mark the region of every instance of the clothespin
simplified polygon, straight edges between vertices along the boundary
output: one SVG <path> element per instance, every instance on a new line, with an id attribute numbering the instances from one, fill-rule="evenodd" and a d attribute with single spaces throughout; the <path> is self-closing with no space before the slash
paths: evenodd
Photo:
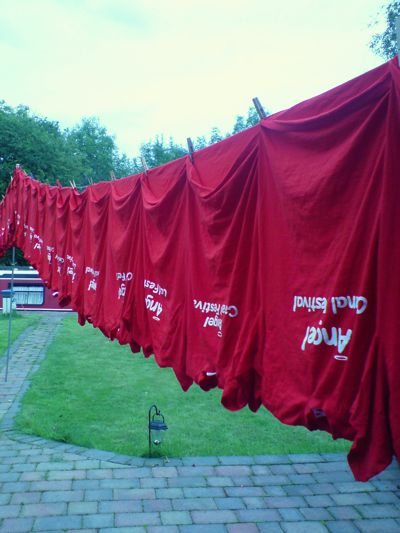
<path id="1" fill-rule="evenodd" d="M 142 156 L 140 157 L 142 165 L 144 169 L 144 172 L 147 176 L 149 168 L 145 159 L 144 156 Z"/>
<path id="2" fill-rule="evenodd" d="M 187 137 L 187 142 L 189 154 L 190 159 L 192 163 L 194 162 L 194 158 L 193 156 L 194 152 L 194 148 L 193 143 L 190 137 L 188 139 Z"/>
<path id="3" fill-rule="evenodd" d="M 57 179 L 56 180 L 56 185 L 60 188 L 62 188 L 60 181 Z"/>
<path id="4" fill-rule="evenodd" d="M 252 100 L 256 110 L 261 120 L 267 117 L 264 109 L 259 100 L 258 97 L 256 97 L 252 99 Z"/>
<path id="5" fill-rule="evenodd" d="M 400 16 L 398 17 L 397 17 L 395 21 L 396 34 L 397 48 L 398 62 L 399 68 L 400 66 Z"/>
<path id="6" fill-rule="evenodd" d="M 111 181 L 117 180 L 116 179 L 116 178 L 115 174 L 113 170 L 110 171 L 110 175 Z"/>
<path id="7" fill-rule="evenodd" d="M 88 183 L 91 185 L 93 185 L 94 181 L 93 183 L 93 178 L 92 177 L 88 177 Z"/>
<path id="8" fill-rule="evenodd" d="M 74 180 L 70 180 L 69 182 L 71 187 L 74 189 L 77 189 L 76 184 Z"/>

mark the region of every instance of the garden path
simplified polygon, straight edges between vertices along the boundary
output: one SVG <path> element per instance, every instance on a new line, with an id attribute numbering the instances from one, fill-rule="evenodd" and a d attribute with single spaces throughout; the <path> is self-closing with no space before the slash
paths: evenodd
<path id="1" fill-rule="evenodd" d="M 272 532 L 301 533 L 400 532 L 400 471 L 397 464 L 392 464 L 385 472 L 365 483 L 354 482 L 344 454 L 318 454 L 241 457 L 197 457 L 161 460 L 122 456 L 110 452 L 89 449 L 21 434 L 13 429 L 13 420 L 32 374 L 38 367 L 62 320 L 61 313 L 45 314 L 37 327 L 28 329 L 13 345 L 7 384 L 4 380 L 5 373 L 4 360 L 0 365 L 0 532 L 61 531 L 110 533 L 116 531 L 138 533 L 237 533 Z"/>

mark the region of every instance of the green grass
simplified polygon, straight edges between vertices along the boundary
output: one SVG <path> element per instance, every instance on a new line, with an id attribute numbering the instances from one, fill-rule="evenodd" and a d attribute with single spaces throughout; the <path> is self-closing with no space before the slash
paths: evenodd
<path id="1" fill-rule="evenodd" d="M 41 317 L 40 314 L 22 314 L 15 311 L 12 316 L 11 337 L 13 343 L 19 335 L 28 327 L 37 324 Z M 5 354 L 7 349 L 8 339 L 9 315 L 0 314 L 0 360 Z"/>
<path id="2" fill-rule="evenodd" d="M 149 407 L 155 403 L 163 413 L 169 427 L 162 449 L 163 454 L 170 457 L 205 455 L 241 455 L 348 451 L 350 443 L 343 440 L 334 442 L 328 433 L 310 432 L 304 428 L 284 426 L 263 408 L 254 414 L 247 409 L 237 412 L 229 412 L 220 405 L 221 391 L 215 390 L 205 393 L 195 385 L 185 394 L 181 389 L 171 369 L 159 369 L 153 358 L 147 359 L 140 354 L 132 354 L 128 348 L 111 342 L 90 326 L 81 327 L 76 324 L 74 317 L 67 317 L 38 372 L 34 375 L 31 387 L 24 398 L 22 408 L 16 423 L 19 430 L 52 439 L 137 456 L 147 454 L 147 419 Z"/>

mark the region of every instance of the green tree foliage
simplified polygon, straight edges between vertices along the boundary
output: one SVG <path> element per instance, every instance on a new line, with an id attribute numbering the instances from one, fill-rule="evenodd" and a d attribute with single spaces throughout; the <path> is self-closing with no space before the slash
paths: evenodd
<path id="1" fill-rule="evenodd" d="M 235 123 L 233 129 L 232 134 L 235 134 L 257 124 L 260 120 L 256 110 L 254 107 L 250 107 L 248 111 L 247 116 L 237 115 Z M 266 116 L 270 113 L 266 112 Z"/>
<path id="2" fill-rule="evenodd" d="M 155 139 L 141 145 L 141 149 L 140 150 L 141 154 L 149 168 L 152 168 L 187 155 L 188 151 L 184 148 L 173 141 L 172 137 L 170 138 L 168 143 L 166 143 L 162 135 L 157 135 Z M 143 167 L 140 160 L 136 160 L 136 165 L 139 172 L 143 171 Z"/>
<path id="3" fill-rule="evenodd" d="M 381 7 L 380 19 L 382 16 L 385 20 L 386 28 L 382 33 L 378 33 L 373 36 L 369 45 L 373 52 L 385 59 L 389 60 L 397 54 L 397 44 L 395 22 L 398 17 L 400 17 L 400 0 L 391 0 L 388 4 Z"/>
<path id="4" fill-rule="evenodd" d="M 83 119 L 79 125 L 70 130 L 61 130 L 58 123 L 32 114 L 27 106 L 11 107 L 0 101 L 0 194 L 4 193 L 16 164 L 21 164 L 28 173 L 40 181 L 55 184 L 57 179 L 63 185 L 69 185 L 72 180 L 78 185 L 85 185 L 92 181 L 108 180 L 112 176 L 121 177 L 132 173 L 134 169 L 134 163 L 124 154 L 120 155 L 117 148 L 113 137 L 99 124 L 98 120 L 93 118 Z"/>

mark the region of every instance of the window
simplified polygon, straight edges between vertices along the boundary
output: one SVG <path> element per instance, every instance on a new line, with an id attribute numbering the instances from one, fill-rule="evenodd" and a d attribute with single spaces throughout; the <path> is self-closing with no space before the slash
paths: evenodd
<path id="1" fill-rule="evenodd" d="M 17 305 L 43 305 L 44 301 L 44 285 L 26 285 L 14 284 L 14 298 Z"/>

